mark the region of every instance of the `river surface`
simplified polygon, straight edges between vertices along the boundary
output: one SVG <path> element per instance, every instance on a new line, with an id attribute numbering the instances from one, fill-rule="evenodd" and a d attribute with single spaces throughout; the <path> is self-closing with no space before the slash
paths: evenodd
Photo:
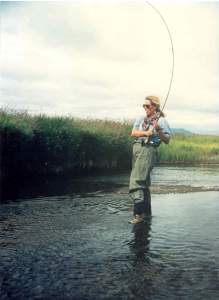
<path id="1" fill-rule="evenodd" d="M 48 181 L 44 183 L 18 187 L 5 195 L 5 202 L 0 205 L 0 299 L 146 299 L 158 300 L 163 299 L 219 300 L 219 167 L 166 167 L 154 168 L 152 179 L 152 217 L 147 219 L 143 224 L 134 227 L 127 222 L 132 216 L 132 203 L 128 194 L 128 174 L 97 176 L 80 179 Z"/>

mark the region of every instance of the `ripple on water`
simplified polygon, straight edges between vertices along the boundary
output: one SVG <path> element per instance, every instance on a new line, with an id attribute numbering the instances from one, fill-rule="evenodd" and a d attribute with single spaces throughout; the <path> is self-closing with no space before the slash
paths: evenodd
<path id="1" fill-rule="evenodd" d="M 80 193 L 57 196 L 40 197 L 19 202 L 6 204 L 0 207 L 1 225 L 0 243 L 1 265 L 0 269 L 3 276 L 1 283 L 1 289 L 2 297 L 6 297 L 25 299 L 44 298 L 63 299 L 191 299 L 218 299 L 219 246 L 218 227 L 219 223 L 218 212 L 218 192 L 195 193 L 181 194 L 152 195 L 153 216 L 140 226 L 133 227 L 127 223 L 132 214 L 132 203 L 126 193 L 100 191 L 96 194 L 88 194 L 84 196 Z"/>

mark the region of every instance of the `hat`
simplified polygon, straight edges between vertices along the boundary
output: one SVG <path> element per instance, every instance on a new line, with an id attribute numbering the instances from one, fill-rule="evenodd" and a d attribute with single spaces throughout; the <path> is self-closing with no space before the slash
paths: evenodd
<path id="1" fill-rule="evenodd" d="M 145 101 L 143 105 L 144 108 L 144 106 L 149 104 L 150 105 L 152 103 L 156 105 L 158 108 L 160 105 L 160 99 L 156 96 L 147 96 L 145 99 Z"/>

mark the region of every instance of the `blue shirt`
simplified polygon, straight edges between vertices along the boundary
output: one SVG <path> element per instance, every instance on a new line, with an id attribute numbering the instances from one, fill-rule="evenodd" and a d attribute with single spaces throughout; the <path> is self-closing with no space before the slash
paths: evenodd
<path id="1" fill-rule="evenodd" d="M 133 127 L 133 130 L 147 131 L 146 130 L 152 128 L 152 124 L 149 123 L 147 129 L 145 129 L 144 122 L 146 119 L 147 121 L 147 116 L 143 116 L 135 120 Z M 158 124 L 165 134 L 170 135 L 171 133 L 171 131 L 169 125 L 167 121 L 164 117 L 160 117 L 158 121 Z M 155 130 L 157 129 L 153 129 L 153 134 L 150 138 L 151 144 L 157 145 L 158 147 L 161 142 L 161 140 L 157 131 Z M 140 142 L 143 141 L 148 138 L 146 137 L 140 137 L 135 139 L 135 140 Z"/>

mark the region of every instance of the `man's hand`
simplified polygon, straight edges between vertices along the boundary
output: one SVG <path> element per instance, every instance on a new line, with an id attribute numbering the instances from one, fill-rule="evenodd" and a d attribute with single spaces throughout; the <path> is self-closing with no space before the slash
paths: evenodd
<path id="1" fill-rule="evenodd" d="M 158 133 L 162 141 L 166 144 L 168 144 L 170 140 L 170 136 L 169 134 L 165 134 L 162 128 L 162 127 L 159 126 L 158 121 L 157 119 L 156 121 L 154 121 L 153 125 L 156 130 Z"/>
<path id="2" fill-rule="evenodd" d="M 144 136 L 148 137 L 152 135 L 153 134 L 153 130 L 151 129 L 146 130 L 148 131 L 133 130 L 132 129 L 131 136 L 136 137 L 146 137 Z"/>
<path id="3" fill-rule="evenodd" d="M 153 125 L 156 130 L 158 131 L 162 129 L 159 125 L 158 122 L 158 120 L 157 120 L 155 121 L 154 121 Z"/>
<path id="4" fill-rule="evenodd" d="M 151 129 L 147 129 L 149 130 L 145 131 L 145 135 L 148 137 L 151 137 L 149 136 L 153 135 L 153 130 Z"/>

